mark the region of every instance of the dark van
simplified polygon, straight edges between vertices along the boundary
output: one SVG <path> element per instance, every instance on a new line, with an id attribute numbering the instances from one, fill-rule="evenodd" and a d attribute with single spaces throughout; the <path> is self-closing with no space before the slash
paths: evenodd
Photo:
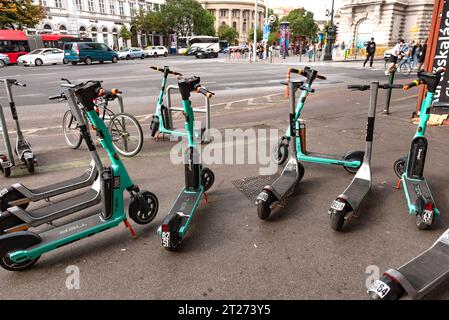
<path id="1" fill-rule="evenodd" d="M 85 42 L 73 42 L 69 43 L 64 43 L 64 60 L 71 63 L 75 65 L 79 62 L 83 62 L 88 65 L 95 61 L 99 61 L 101 64 L 105 61 L 111 61 L 115 64 L 118 60 L 118 54 L 103 43 Z"/>

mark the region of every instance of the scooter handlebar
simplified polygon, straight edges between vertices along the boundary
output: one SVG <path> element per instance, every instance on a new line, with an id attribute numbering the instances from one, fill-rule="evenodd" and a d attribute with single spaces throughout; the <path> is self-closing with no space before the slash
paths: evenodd
<path id="1" fill-rule="evenodd" d="M 203 87 L 199 86 L 198 85 L 195 89 L 196 92 L 199 93 L 203 94 L 204 95 L 208 98 L 211 98 L 216 94 L 212 92 Z"/>
<path id="2" fill-rule="evenodd" d="M 159 68 L 154 66 L 150 66 L 150 68 L 156 71 L 162 72 L 163 73 L 165 72 L 163 68 Z M 176 76 L 183 76 L 183 74 L 169 70 L 168 73 Z"/>
<path id="3" fill-rule="evenodd" d="M 370 87 L 370 85 L 348 85 L 347 88 L 351 90 L 365 91 L 369 89 Z"/>
<path id="4" fill-rule="evenodd" d="M 58 95 L 49 96 L 49 100 L 53 100 L 64 99 L 65 97 L 63 93 L 62 93 Z"/>
<path id="5" fill-rule="evenodd" d="M 306 77 L 307 77 L 307 75 L 305 71 L 301 69 L 291 68 L 289 70 L 289 74 L 292 73 L 298 74 L 303 76 Z M 325 80 L 328 78 L 317 73 L 316 76 L 316 78 L 320 79 Z"/>
<path id="6" fill-rule="evenodd" d="M 419 80 L 415 80 L 410 83 L 403 86 L 403 90 L 408 90 L 413 87 L 420 85 L 423 82 Z"/>
<path id="7" fill-rule="evenodd" d="M 26 87 L 26 84 L 19 83 L 16 79 L 14 82 L 11 83 L 17 86 Z"/>
<path id="8" fill-rule="evenodd" d="M 404 85 L 400 84 L 382 84 L 378 86 L 380 87 L 378 88 L 383 89 L 403 89 Z"/>

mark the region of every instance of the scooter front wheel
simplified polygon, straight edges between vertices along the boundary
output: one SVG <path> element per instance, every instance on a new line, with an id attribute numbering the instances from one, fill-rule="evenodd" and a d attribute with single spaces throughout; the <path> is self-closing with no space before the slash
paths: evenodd
<path id="1" fill-rule="evenodd" d="M 263 220 L 265 220 L 270 216 L 271 212 L 271 206 L 275 199 L 274 195 L 269 191 L 267 190 L 263 190 L 258 196 L 256 200 L 257 212 L 259 218 Z"/>
<path id="2" fill-rule="evenodd" d="M 11 173 L 11 169 L 10 167 L 6 167 L 6 168 L 0 166 L 3 176 L 7 178 L 8 177 L 10 177 Z"/>
<path id="3" fill-rule="evenodd" d="M 364 156 L 364 152 L 362 151 L 351 151 L 353 152 L 349 152 L 344 156 L 344 160 L 348 162 L 360 161 L 360 165 L 356 167 L 350 167 L 344 166 L 344 169 L 348 172 L 352 174 L 353 174 L 357 173 L 358 169 L 359 169 L 363 162 Z"/>
<path id="4" fill-rule="evenodd" d="M 29 173 L 33 173 L 35 172 L 34 159 L 35 158 L 26 158 L 25 161 L 26 166 Z"/>
<path id="5" fill-rule="evenodd" d="M 398 178 L 402 178 L 402 175 L 405 173 L 407 160 L 407 156 L 403 157 L 402 157 L 395 161 L 394 166 L 394 171 Z"/>
<path id="6" fill-rule="evenodd" d="M 143 208 L 138 198 L 133 198 L 131 202 L 130 202 L 128 215 L 135 223 L 143 225 L 150 223 L 154 219 L 157 214 L 158 210 L 158 206 L 159 206 L 157 197 L 152 193 L 148 191 L 145 191 L 140 194 L 145 202 L 145 208 Z"/>
<path id="7" fill-rule="evenodd" d="M 0 266 L 6 270 L 11 271 L 24 271 L 31 268 L 39 259 L 41 257 L 39 256 L 36 258 L 31 260 L 27 260 L 19 263 L 14 262 L 6 255 L 0 258 Z"/>
<path id="8" fill-rule="evenodd" d="M 204 188 L 204 191 L 208 191 L 212 186 L 215 180 L 215 176 L 212 170 L 208 169 L 209 168 L 205 168 L 202 170 L 201 177 L 201 182 Z"/>
<path id="9" fill-rule="evenodd" d="M 273 148 L 272 157 L 274 161 L 277 165 L 282 166 L 286 161 L 288 159 L 289 153 L 288 143 L 285 143 L 283 138 L 277 145 Z"/>

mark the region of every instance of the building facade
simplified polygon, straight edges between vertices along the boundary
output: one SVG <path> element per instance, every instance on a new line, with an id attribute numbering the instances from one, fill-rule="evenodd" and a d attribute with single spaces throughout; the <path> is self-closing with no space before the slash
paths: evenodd
<path id="1" fill-rule="evenodd" d="M 339 29 L 338 42 L 345 41 L 346 44 L 352 44 L 358 48 L 363 47 L 365 42 L 374 37 L 378 47 L 388 48 L 394 45 L 400 37 L 406 41 L 411 40 L 424 40 L 428 37 L 433 8 L 434 4 L 434 0 L 345 0 L 342 7 L 339 11 L 338 21 Z"/>
<path id="2" fill-rule="evenodd" d="M 149 32 L 145 35 L 139 34 L 131 28 L 131 21 L 136 12 L 140 10 L 149 11 L 157 11 L 165 2 L 165 0 L 34 0 L 34 2 L 42 5 L 46 12 L 46 17 L 37 25 L 33 28 L 27 28 L 26 32 L 29 34 L 37 34 L 41 33 L 54 34 L 65 34 L 83 37 L 89 37 L 98 42 L 102 42 L 114 49 L 130 46 L 139 46 L 144 47 L 150 44 L 155 45 L 162 45 L 164 41 L 163 37 L 158 34 Z M 125 25 L 133 34 L 132 38 L 125 43 L 119 36 L 121 27 Z"/>
<path id="3" fill-rule="evenodd" d="M 255 0 L 198 0 L 203 6 L 206 9 L 215 17 L 215 26 L 216 30 L 222 25 L 227 25 L 235 28 L 239 34 L 239 44 L 243 44 L 247 43 L 250 36 L 250 32 L 254 27 L 256 20 L 258 28 L 262 29 L 265 18 L 265 4 L 263 0 L 258 0 L 257 16 L 255 12 Z"/>

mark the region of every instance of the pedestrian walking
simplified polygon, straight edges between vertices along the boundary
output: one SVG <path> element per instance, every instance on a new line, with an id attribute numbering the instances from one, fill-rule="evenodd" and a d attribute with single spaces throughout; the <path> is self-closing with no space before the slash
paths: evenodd
<path id="1" fill-rule="evenodd" d="M 366 58 L 363 64 L 363 67 L 365 67 L 369 59 L 370 62 L 370 67 L 373 68 L 373 62 L 376 49 L 376 42 L 375 44 L 374 39 L 372 36 L 371 41 L 367 42 L 366 47 Z"/>
<path id="2" fill-rule="evenodd" d="M 418 58 L 419 63 L 418 64 L 418 70 L 421 70 L 425 61 L 426 54 L 427 48 L 427 43 L 428 39 L 427 38 L 421 48 L 420 54 Z"/>
<path id="3" fill-rule="evenodd" d="M 309 62 L 312 62 L 312 59 L 315 52 L 315 48 L 312 42 L 309 46 L 308 54 L 309 60 Z"/>
<path id="4" fill-rule="evenodd" d="M 419 61 L 419 57 L 422 47 L 420 40 L 417 40 L 414 46 L 413 45 L 412 54 L 413 60 L 412 67 L 415 68 L 417 67 Z"/>
<path id="5" fill-rule="evenodd" d="M 390 63 L 390 64 L 386 71 L 385 70 L 385 75 L 387 75 L 388 76 L 390 72 L 394 69 L 398 60 L 398 58 L 402 53 L 403 48 L 404 44 L 404 40 L 402 39 L 400 39 L 391 51 L 391 54 L 389 59 Z"/>

